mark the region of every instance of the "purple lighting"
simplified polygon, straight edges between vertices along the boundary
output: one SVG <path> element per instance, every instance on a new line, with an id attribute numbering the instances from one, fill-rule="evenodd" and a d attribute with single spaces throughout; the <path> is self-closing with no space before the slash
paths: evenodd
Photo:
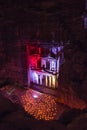
<path id="1" fill-rule="evenodd" d="M 57 46 L 59 45 L 46 47 L 42 46 L 41 47 L 37 46 L 33 47 L 32 45 L 27 45 L 28 51 L 27 49 L 28 53 L 28 84 L 33 90 L 34 88 L 37 89 L 37 87 L 40 91 L 42 88 L 42 91 L 47 91 L 50 88 L 54 89 L 58 88 L 58 78 L 59 74 L 60 60 L 62 63 L 62 56 L 63 50 L 62 52 L 63 46 L 64 45 Z M 38 94 L 35 95 L 35 94 L 36 93 L 32 94 L 33 99 L 34 98 L 38 98 Z M 44 88 L 47 87 L 45 88 L 47 89 L 43 90 L 43 86 Z M 47 88 L 48 86 L 48 89 Z"/>

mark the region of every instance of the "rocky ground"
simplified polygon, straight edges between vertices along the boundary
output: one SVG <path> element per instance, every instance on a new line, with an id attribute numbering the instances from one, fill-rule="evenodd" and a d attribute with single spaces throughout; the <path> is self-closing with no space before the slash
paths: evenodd
<path id="1" fill-rule="evenodd" d="M 62 112 L 61 115 L 58 120 L 45 121 L 41 120 L 37 120 L 32 116 L 29 114 L 27 114 L 20 104 L 18 102 L 12 103 L 12 101 L 8 99 L 7 98 L 5 94 L 4 97 L 1 93 L 0 98 L 0 118 L 1 116 L 0 121 L 0 130 L 21 130 L 19 129 L 24 130 L 32 130 L 36 129 L 36 130 L 40 129 L 45 130 L 79 130 L 77 129 L 82 130 L 84 129 L 85 130 L 87 129 L 87 110 L 86 108 L 81 110 L 82 109 L 77 109 L 73 108 L 73 109 L 71 108 L 65 109 L 65 106 L 63 105 L 61 105 L 62 110 L 63 110 L 63 107 L 65 111 L 62 111 Z M 59 106 L 60 108 L 60 105 Z"/>
<path id="2" fill-rule="evenodd" d="M 41 129 L 46 130 L 55 129 L 66 130 L 65 126 L 62 124 L 56 121 L 49 121 L 47 122 L 43 121 L 39 121 L 35 119 L 24 111 L 23 108 L 22 109 L 19 105 L 15 104 L 15 106 L 12 102 L 0 95 L 0 118 L 1 116 L 0 121 L 0 130 L 21 130 L 19 129 L 24 130 L 31 130 L 38 129 L 36 130 Z"/>

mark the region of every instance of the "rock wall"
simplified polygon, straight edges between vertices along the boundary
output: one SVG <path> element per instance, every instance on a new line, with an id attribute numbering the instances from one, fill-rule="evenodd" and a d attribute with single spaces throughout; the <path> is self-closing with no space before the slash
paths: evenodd
<path id="1" fill-rule="evenodd" d="M 87 69 L 86 64 L 87 66 L 86 60 L 87 54 L 79 44 L 79 42 L 77 45 L 73 44 L 66 46 L 64 52 L 65 50 L 65 63 L 61 66 L 60 70 L 59 81 L 59 88 L 58 101 L 68 105 L 72 108 L 82 108 L 80 109 L 87 107 L 87 93 L 86 95 L 87 91 L 87 86 L 86 88 L 87 84 L 86 85 L 87 81 Z"/>
<path id="2" fill-rule="evenodd" d="M 18 84 L 24 85 L 26 84 L 27 86 L 27 68 L 26 63 L 27 65 L 26 58 L 26 54 L 25 45 L 22 45 L 22 42 L 14 42 L 16 43 L 12 42 L 14 43 L 9 43 L 8 46 L 7 51 L 7 55 L 5 51 L 1 54 L 3 55 L 2 57 L 4 58 L 2 58 L 4 61 L 5 62 L 0 65 L 2 65 L 1 68 L 0 73 L 0 77 L 5 80 L 6 79 L 8 79 L 12 82 Z M 5 54 L 5 59 L 4 57 Z"/>

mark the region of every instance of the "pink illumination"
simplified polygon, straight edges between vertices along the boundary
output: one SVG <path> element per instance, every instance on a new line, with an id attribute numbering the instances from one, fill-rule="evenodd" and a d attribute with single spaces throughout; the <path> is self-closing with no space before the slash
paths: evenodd
<path id="1" fill-rule="evenodd" d="M 34 98 L 38 98 L 38 95 L 34 94 L 33 96 Z"/>

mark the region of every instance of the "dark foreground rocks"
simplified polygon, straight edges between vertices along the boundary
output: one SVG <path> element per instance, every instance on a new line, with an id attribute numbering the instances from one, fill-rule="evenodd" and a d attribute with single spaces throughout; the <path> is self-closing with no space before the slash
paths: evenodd
<path id="1" fill-rule="evenodd" d="M 77 129 L 82 130 L 84 129 L 85 130 L 87 129 L 87 109 L 81 110 L 72 109 L 68 111 L 66 111 L 62 114 L 61 115 L 59 120 L 53 121 L 45 121 L 39 120 L 39 121 L 34 118 L 30 115 L 26 113 L 22 107 L 16 104 L 13 104 L 12 102 L 0 95 L 0 130 L 79 130 Z"/>
<path id="2" fill-rule="evenodd" d="M 10 101 L 2 96 L 0 96 L 0 130 L 41 130 L 39 129 L 44 130 L 66 130 L 66 127 L 62 124 L 57 121 L 39 121 L 35 119 L 30 115 L 29 115 L 19 106 L 10 102 Z"/>

